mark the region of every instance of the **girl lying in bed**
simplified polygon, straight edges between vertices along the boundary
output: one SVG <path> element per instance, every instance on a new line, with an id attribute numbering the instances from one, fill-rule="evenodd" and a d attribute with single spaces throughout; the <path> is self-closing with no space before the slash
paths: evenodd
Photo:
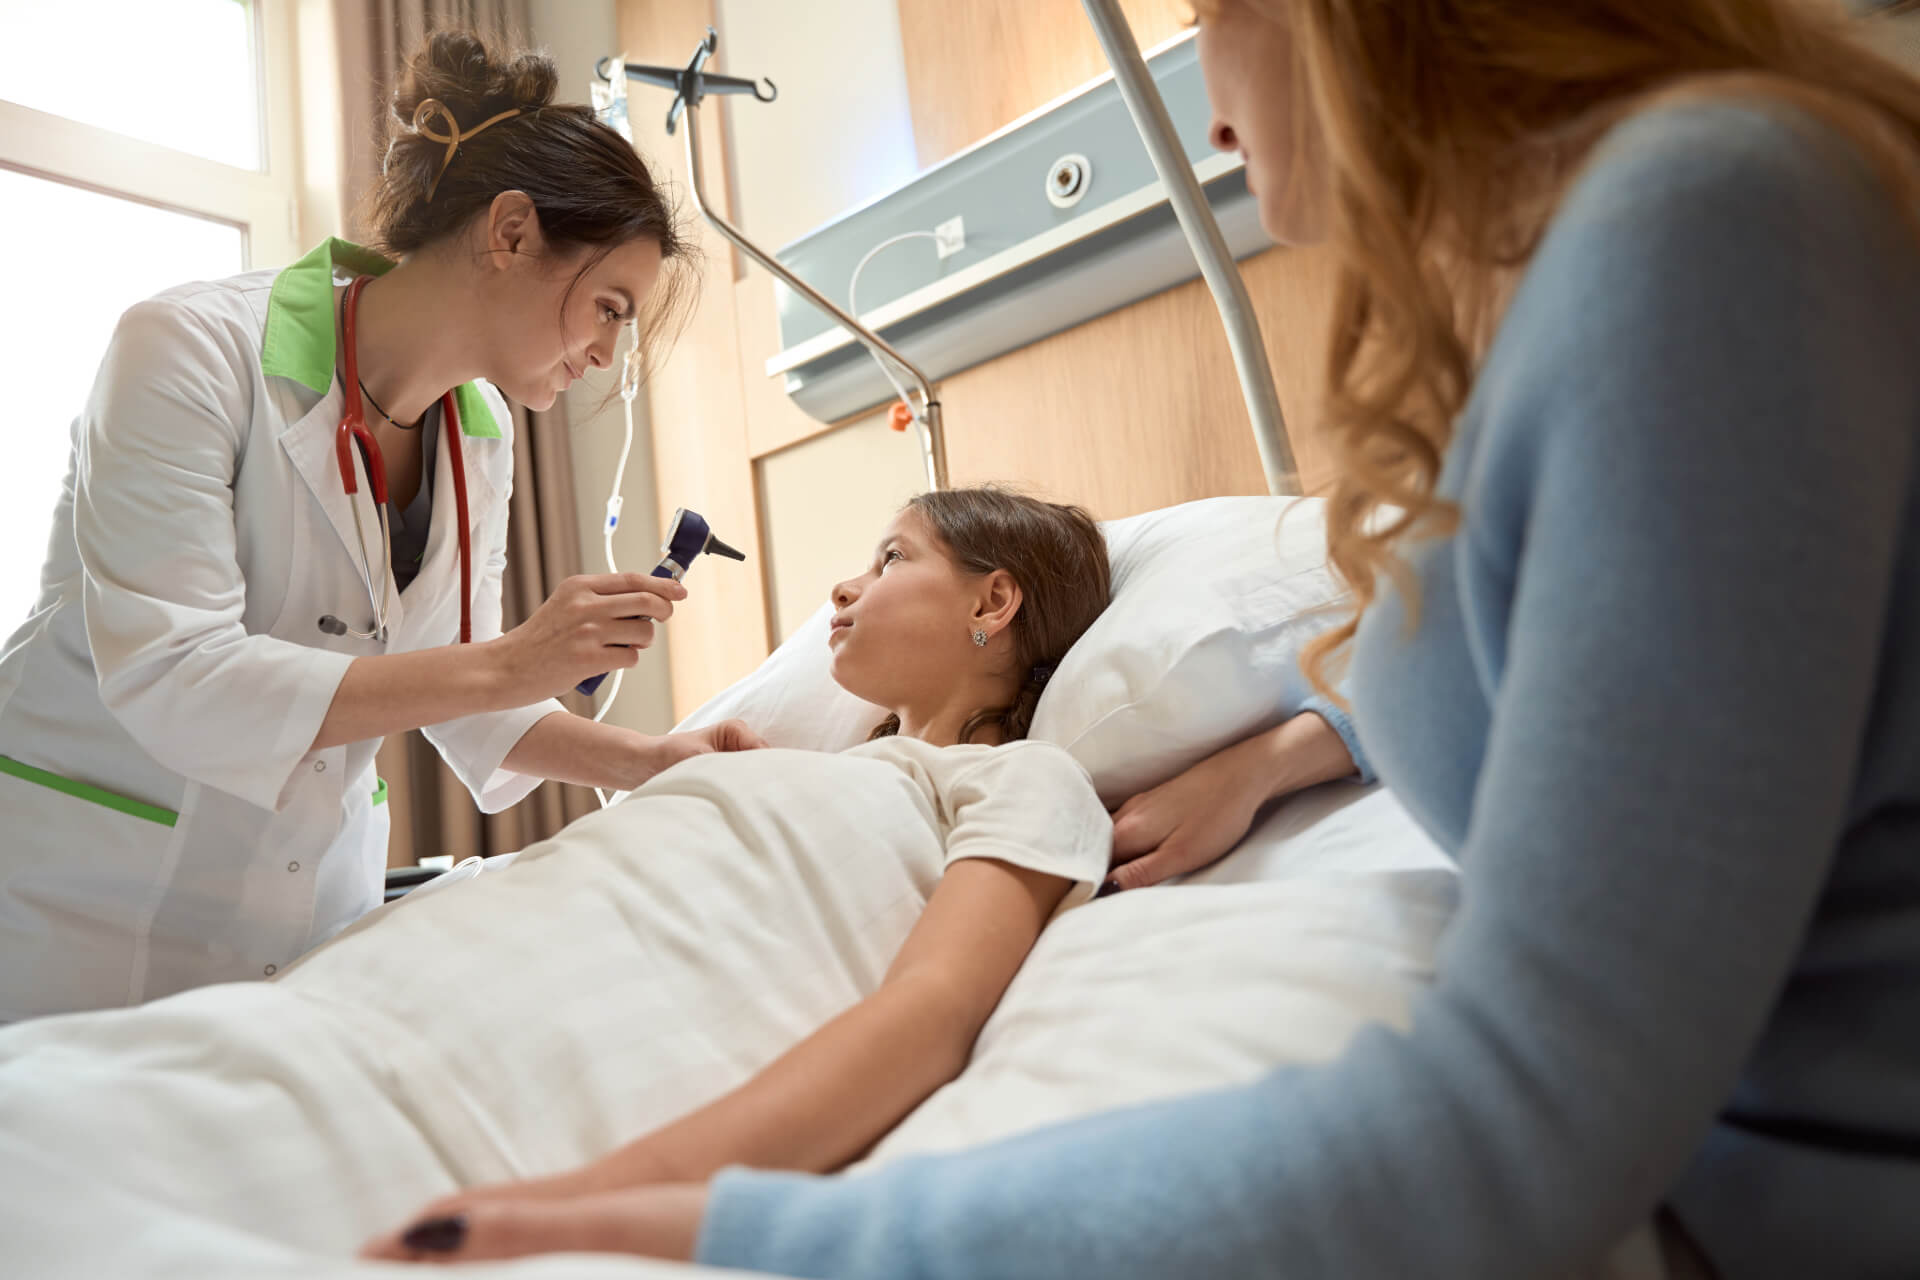
<path id="1" fill-rule="evenodd" d="M 918 497 L 887 528 L 867 570 L 834 588 L 833 673 L 849 690 L 893 713 L 868 742 L 842 754 L 765 750 L 690 758 L 492 874 L 374 912 L 267 983 L 210 985 L 135 1008 L 38 1020 L 0 1032 L 0 1189 L 24 1174 L 2 1153 L 32 1151 L 160 1209 L 325 1254 L 349 1251 L 433 1196 L 480 1187 L 429 1206 L 416 1245 L 456 1240 L 465 1207 L 486 1197 L 573 1196 L 655 1180 L 697 1181 L 730 1163 L 824 1172 L 852 1161 L 966 1064 L 973 1041 L 1052 913 L 1091 894 L 1108 867 L 1112 825 L 1083 769 L 1060 748 L 1023 739 L 1047 674 L 1109 601 L 1109 562 L 1100 530 L 1084 512 L 995 491 L 967 489 Z M 371 1251 L 413 1254 L 397 1234 Z"/>
<path id="2" fill-rule="evenodd" d="M 571 1173 L 463 1192 L 430 1205 L 405 1228 L 366 1247 L 372 1257 L 417 1257 L 460 1243 L 467 1209 L 482 1200 L 579 1196 L 643 1183 L 701 1181 L 727 1164 L 828 1172 L 853 1160 L 966 1064 L 974 1040 L 1053 912 L 1090 895 L 1107 870 L 1112 826 L 1082 769 L 1059 748 L 1023 739 L 1048 674 L 1109 600 L 1109 562 L 1099 528 L 1084 511 L 985 488 L 918 496 L 889 525 L 865 571 L 833 588 L 833 677 L 851 692 L 892 712 L 869 742 L 840 755 L 768 750 L 690 760 L 647 783 L 622 805 L 575 825 L 582 839 L 567 842 L 565 876 L 544 874 L 550 845 L 531 849 L 508 874 L 398 908 L 300 963 L 282 983 L 346 1005 L 383 1005 L 417 1029 L 426 1012 L 396 1009 L 394 993 L 360 989 L 363 977 L 412 962 L 454 915 L 479 908 L 472 893 L 512 894 L 550 953 L 538 962 L 551 982 L 560 935 L 593 928 L 596 906 L 576 893 L 594 883 L 581 847 L 598 848 L 587 829 L 615 836 L 608 857 L 634 859 L 633 832 L 699 849 L 707 875 L 737 880 L 723 896 L 689 890 L 683 938 L 639 937 L 636 964 L 724 962 L 715 952 L 746 947 L 791 958 L 775 968 L 808 968 L 824 935 L 832 948 L 874 951 L 877 987 L 717 1098 L 712 1076 L 680 1086 L 685 1097 L 708 1091 L 707 1102 Z M 807 795 L 848 832 L 829 863 L 775 851 L 778 876 L 750 874 L 787 825 L 818 824 L 791 811 L 796 795 Z M 823 920 L 821 903 L 807 900 L 806 879 L 856 877 L 863 887 L 849 900 L 844 882 L 831 894 L 844 920 Z M 652 1037 L 700 1035 L 698 1026 L 663 1027 L 649 1010 L 607 1008 L 605 1018 L 632 1017 Z M 670 1115 L 675 1081 L 634 1081 L 660 1120 Z M 534 1054 L 540 1026 L 501 1030 Z M 693 1020 L 736 1018 L 738 1010 L 699 1008 Z M 434 1034 L 474 1040 L 474 1028 L 447 1025 Z M 493 936 L 487 942 L 510 954 L 519 939 Z M 770 930 L 794 935 L 767 950 Z M 395 966 L 375 963 L 374 951 L 390 952 Z M 637 856 L 671 858 L 665 847 Z"/>

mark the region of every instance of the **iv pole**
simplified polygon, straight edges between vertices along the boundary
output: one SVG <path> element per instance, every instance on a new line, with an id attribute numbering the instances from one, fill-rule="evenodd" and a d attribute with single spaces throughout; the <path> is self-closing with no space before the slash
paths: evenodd
<path id="1" fill-rule="evenodd" d="M 717 34 L 711 26 L 684 69 L 628 64 L 627 78 L 676 90 L 676 96 L 666 118 L 667 133 L 673 134 L 683 114 L 686 123 L 685 146 L 692 195 L 699 213 L 735 246 L 853 334 L 877 360 L 895 366 L 913 382 L 921 403 L 907 403 L 920 430 L 921 449 L 929 488 L 936 491 L 949 487 L 942 410 L 931 382 L 920 369 L 886 341 L 759 248 L 717 212 L 705 195 L 698 137 L 698 106 L 706 94 L 752 94 L 757 101 L 772 102 L 778 90 L 768 79 L 764 95 L 754 81 L 705 72 L 704 66 L 717 47 Z M 601 79 L 608 79 L 606 58 L 597 67 Z"/>

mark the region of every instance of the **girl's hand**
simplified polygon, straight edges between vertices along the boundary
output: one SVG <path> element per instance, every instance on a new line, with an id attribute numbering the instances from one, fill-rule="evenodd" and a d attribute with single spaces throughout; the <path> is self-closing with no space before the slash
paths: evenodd
<path id="1" fill-rule="evenodd" d="M 559 1252 L 616 1252 L 679 1260 L 692 1259 L 708 1194 L 704 1183 L 671 1183 L 619 1189 L 578 1196 L 513 1198 L 477 1193 L 437 1202 L 403 1229 L 367 1243 L 359 1255 L 366 1259 L 444 1263 L 489 1260 Z"/>

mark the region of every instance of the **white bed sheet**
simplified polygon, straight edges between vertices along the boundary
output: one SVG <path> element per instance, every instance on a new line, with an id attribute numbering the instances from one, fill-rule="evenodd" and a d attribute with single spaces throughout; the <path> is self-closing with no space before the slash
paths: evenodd
<path id="1" fill-rule="evenodd" d="M 578 1151 L 581 1133 L 596 1130 L 607 1146 L 631 1136 L 646 1106 L 617 1092 L 623 1061 L 676 1083 L 658 1105 L 683 1110 L 690 1076 L 717 1093 L 795 1039 L 794 1009 L 746 997 L 691 1036 L 636 1037 L 630 1020 L 565 1019 L 527 983 L 470 988 L 443 1013 L 430 1040 L 341 1008 L 317 1017 L 292 983 L 209 988 L 135 1011 L 0 1032 L 0 1230 L 10 1275 L 352 1276 L 381 1273 L 324 1242 L 392 1218 L 461 1177 L 530 1174 Z M 967 1074 L 929 1099 L 872 1153 L 871 1162 L 978 1142 L 1108 1107 L 1250 1079 L 1276 1065 L 1327 1060 L 1368 1022 L 1403 1025 L 1454 903 L 1455 872 L 1384 790 L 1335 784 L 1293 799 L 1267 814 L 1237 853 L 1187 884 L 1137 891 L 1071 910 L 1051 925 L 983 1034 Z M 611 813 L 578 823 L 541 856 L 436 895 L 439 916 L 458 925 L 417 958 L 424 969 L 464 953 L 512 964 L 506 887 L 517 884 L 535 906 L 564 862 L 625 859 L 611 907 L 636 936 L 699 941 L 688 921 L 740 887 L 724 876 L 696 892 L 685 883 L 700 850 L 682 850 L 674 892 L 662 891 L 660 855 L 633 857 Z M 768 875 L 808 881 L 818 945 L 835 954 L 862 908 L 814 873 L 821 848 L 844 847 L 845 829 L 817 824 Z M 491 1098 L 483 1072 L 453 1093 L 426 1087 L 464 1045 L 493 1044 L 502 1023 L 530 1028 L 524 1071 L 503 1073 Z M 657 1277 L 722 1273 L 628 1260 L 544 1259 L 481 1271 L 519 1277 Z M 194 1117 L 193 1149 L 176 1157 L 192 1193 L 129 1186 L 120 1167 L 173 1161 L 183 1115 Z M 621 962 L 582 931 L 561 930 L 576 969 Z M 243 1226 L 193 1208 L 194 1195 L 265 1205 Z M 67 1141 L 17 1108 L 44 1114 L 48 1097 L 73 1110 Z M 745 993 L 761 975 L 706 973 L 700 981 Z M 599 1072 L 581 1073 L 579 1054 L 605 1055 Z M 825 991 L 803 1022 L 846 996 Z M 879 952 L 854 955 L 853 969 L 871 969 Z"/>
<path id="2" fill-rule="evenodd" d="M 1431 982 L 1434 954 L 1457 901 L 1457 871 L 1383 788 L 1335 784 L 1296 797 L 1265 814 L 1234 854 L 1185 882 L 1123 893 L 1062 916 L 1050 925 L 983 1031 L 966 1072 L 925 1102 L 870 1153 L 869 1165 L 925 1151 L 957 1149 L 1103 1110 L 1252 1081 L 1277 1066 L 1319 1063 L 1335 1057 L 1357 1031 L 1373 1023 L 1404 1029 L 1416 994 Z"/>

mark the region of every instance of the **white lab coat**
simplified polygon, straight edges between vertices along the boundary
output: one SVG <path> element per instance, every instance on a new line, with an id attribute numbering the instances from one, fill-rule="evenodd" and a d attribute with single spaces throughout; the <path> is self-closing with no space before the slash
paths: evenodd
<path id="1" fill-rule="evenodd" d="M 438 449 L 430 540 L 420 572 L 403 595 L 390 585 L 390 633 L 386 644 L 320 632 L 322 614 L 371 630 L 351 509 L 337 469 L 334 440 L 343 402 L 337 379 L 322 397 L 296 380 L 263 372 L 262 347 L 273 271 L 178 288 L 133 308 L 122 318 L 73 433 L 73 459 L 57 510 L 37 607 L 0 655 L 0 758 L 153 807 L 145 817 L 0 772 L 0 1022 L 45 1013 L 130 1004 L 209 982 L 266 977 L 380 902 L 386 858 L 387 808 L 375 802 L 374 741 L 308 750 L 353 657 L 445 645 L 457 640 L 459 572 L 449 451 Z M 511 418 L 495 389 L 478 383 L 500 438 L 463 438 L 474 568 L 471 606 L 474 642 L 498 636 L 512 462 Z M 563 708 L 551 701 L 434 726 L 425 732 L 488 813 L 518 802 L 538 781 L 500 767 L 530 725 Z M 378 517 L 363 479 L 356 499 L 378 564 Z"/>

